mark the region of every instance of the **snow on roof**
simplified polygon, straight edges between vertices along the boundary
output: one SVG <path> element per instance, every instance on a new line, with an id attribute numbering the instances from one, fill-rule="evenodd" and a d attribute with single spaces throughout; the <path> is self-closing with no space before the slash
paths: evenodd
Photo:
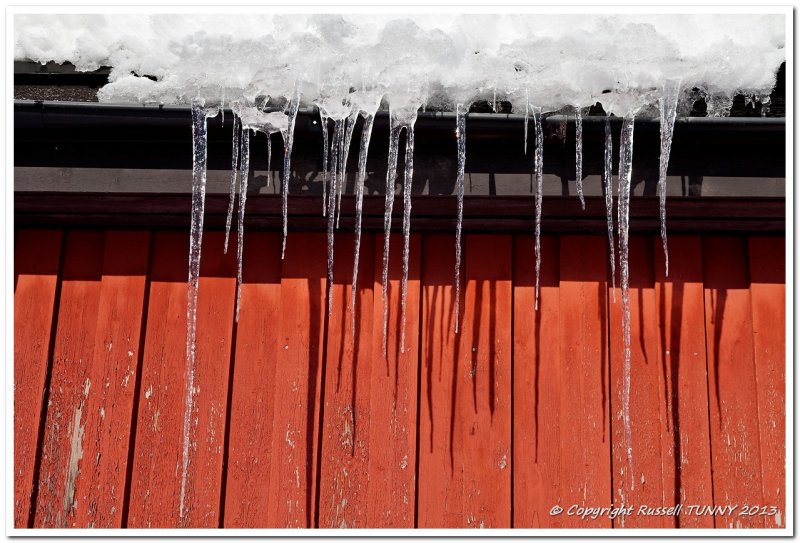
<path id="1" fill-rule="evenodd" d="M 778 66 L 785 60 L 785 15 L 779 14 L 506 14 L 352 15 L 193 15 L 187 14 L 15 15 L 15 60 L 73 62 L 81 71 L 111 65 L 110 83 L 99 92 L 101 101 L 187 103 L 199 98 L 209 103 L 240 101 L 251 105 L 259 95 L 285 100 L 297 85 L 305 103 L 325 104 L 333 112 L 354 89 L 371 96 L 368 102 L 384 96 L 392 104 L 426 103 L 432 108 L 455 110 L 456 104 L 481 99 L 508 99 L 517 112 L 525 109 L 526 100 L 551 111 L 566 105 L 587 106 L 599 98 L 618 116 L 654 103 L 665 81 L 680 80 L 683 88 L 701 87 L 710 95 L 729 99 L 736 91 L 758 95 L 770 93 Z"/>

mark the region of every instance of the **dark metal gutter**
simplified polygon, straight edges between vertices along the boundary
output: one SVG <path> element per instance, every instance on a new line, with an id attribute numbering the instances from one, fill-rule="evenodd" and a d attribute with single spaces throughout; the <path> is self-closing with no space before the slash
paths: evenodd
<path id="1" fill-rule="evenodd" d="M 115 104 L 14 101 L 15 165 L 81 166 L 90 167 L 191 168 L 191 154 L 184 151 L 191 143 L 189 106 L 149 106 Z M 676 122 L 670 165 L 670 174 L 760 177 L 785 177 L 785 118 L 754 118 L 681 118 Z M 535 143 L 533 122 L 529 123 L 528 151 L 523 153 L 524 118 L 518 115 L 473 113 L 467 116 L 467 171 L 491 171 L 495 173 L 530 173 Z M 455 117 L 453 113 L 421 112 L 415 128 L 416 151 L 419 156 L 438 157 L 445 163 L 452 163 L 456 157 Z M 573 117 L 555 115 L 544 119 L 545 172 L 574 178 L 575 149 Z M 322 132 L 317 109 L 305 109 L 300 112 L 296 123 L 293 161 L 321 165 Z M 658 167 L 660 133 L 658 119 L 637 119 L 635 127 L 634 166 L 649 176 Z M 221 116 L 209 120 L 209 169 L 230 169 L 231 113 L 226 111 L 224 125 Z M 585 175 L 602 173 L 605 117 L 585 117 L 583 134 Z M 388 147 L 388 114 L 380 111 L 376 118 L 370 153 L 371 168 L 379 168 Z M 616 152 L 621 119 L 611 117 Z M 274 160 L 280 160 L 281 146 L 278 134 L 273 139 Z M 253 142 L 256 150 L 265 145 L 264 135 L 258 134 Z"/>

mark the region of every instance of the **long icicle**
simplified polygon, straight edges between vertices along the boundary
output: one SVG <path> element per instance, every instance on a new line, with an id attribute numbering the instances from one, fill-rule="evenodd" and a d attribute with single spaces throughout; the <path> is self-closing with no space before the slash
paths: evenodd
<path id="1" fill-rule="evenodd" d="M 605 127 L 604 168 L 603 178 L 605 189 L 605 196 L 609 249 L 612 289 L 612 301 L 616 304 L 616 290 L 615 247 L 613 233 L 613 199 L 612 178 L 613 144 L 610 120 L 606 116 Z"/>
<path id="2" fill-rule="evenodd" d="M 272 134 L 268 132 L 267 137 L 267 182 L 266 186 L 269 187 L 270 185 L 270 181 L 272 177 L 271 165 L 272 147 L 271 140 Z"/>
<path id="3" fill-rule="evenodd" d="M 575 111 L 576 155 L 576 186 L 582 210 L 585 210 L 585 203 L 583 191 L 583 147 L 582 124 L 582 113 L 581 108 L 576 106 Z"/>
<path id="4" fill-rule="evenodd" d="M 299 90 L 295 89 L 291 100 L 288 106 L 288 126 L 284 133 L 284 164 L 282 186 L 282 203 L 283 229 L 281 259 L 284 260 L 286 246 L 286 242 L 288 231 L 288 201 L 289 181 L 291 173 L 291 156 L 293 144 L 295 122 L 299 108 L 300 98 Z"/>
<path id="5" fill-rule="evenodd" d="M 632 435 L 630 413 L 631 369 L 630 304 L 629 281 L 629 214 L 632 168 L 634 129 L 634 115 L 624 117 L 620 140 L 620 155 L 618 189 L 618 218 L 620 257 L 620 280 L 622 296 L 624 361 L 623 376 L 623 419 L 625 435 L 625 440 L 631 486 L 633 491 L 635 479 L 633 465 Z"/>
<path id="6" fill-rule="evenodd" d="M 388 267 L 389 262 L 391 223 L 394 202 L 398 155 L 399 140 L 402 127 L 390 116 L 390 140 L 385 191 L 384 238 L 382 278 L 383 322 L 383 355 L 386 359 L 388 355 Z"/>
<path id="7" fill-rule="evenodd" d="M 338 230 L 341 213 L 341 198 L 346 188 L 346 169 L 350 147 L 355 126 L 360 111 L 358 107 L 354 105 L 349 116 L 345 121 L 345 134 L 343 140 L 343 150 L 340 171 L 340 185 L 338 190 L 337 203 L 336 229 Z"/>
<path id="8" fill-rule="evenodd" d="M 660 210 L 660 228 L 665 260 L 665 275 L 669 276 L 669 259 L 666 223 L 666 192 L 667 170 L 670 156 L 679 92 L 679 81 L 668 81 L 664 86 L 659 102 L 660 120 L 660 141 L 661 147 L 660 151 L 658 187 Z"/>
<path id="9" fill-rule="evenodd" d="M 374 124 L 374 114 L 366 114 L 364 118 L 364 123 L 362 129 L 361 140 L 359 154 L 359 164 L 355 190 L 356 194 L 355 239 L 353 273 L 350 308 L 351 314 L 351 339 L 354 345 L 356 334 L 355 324 L 357 292 L 358 272 L 360 255 L 361 227 L 363 211 L 363 198 L 366 173 L 367 159 L 373 124 Z"/>
<path id="10" fill-rule="evenodd" d="M 411 201 L 413 174 L 414 130 L 415 118 L 406 127 L 407 133 L 405 163 L 405 171 L 403 189 L 404 212 L 403 215 L 403 234 L 404 238 L 402 268 L 401 297 L 401 320 L 402 324 L 401 335 L 401 353 L 405 352 L 407 312 L 407 290 L 408 286 L 410 235 Z"/>
<path id="11" fill-rule="evenodd" d="M 456 111 L 457 129 L 456 129 L 458 152 L 458 166 L 456 182 L 457 202 L 457 215 L 455 249 L 455 268 L 454 272 L 455 294 L 455 333 L 459 334 L 460 302 L 461 268 L 462 242 L 463 207 L 464 191 L 464 181 L 466 150 L 466 114 L 468 108 L 461 104 L 457 104 Z M 527 121 L 526 123 L 526 133 L 527 131 Z"/>
<path id="12" fill-rule="evenodd" d="M 543 179 L 543 132 L 541 118 L 541 108 L 533 107 L 536 137 L 535 162 L 536 184 L 535 207 L 536 208 L 535 229 L 535 271 L 536 275 L 535 294 L 535 310 L 538 310 L 539 306 L 540 275 L 541 263 L 541 255 L 540 250 L 542 203 Z"/>
<path id="13" fill-rule="evenodd" d="M 528 87 L 526 85 L 525 94 L 526 104 L 525 108 L 524 119 L 524 155 L 527 155 L 527 147 L 529 123 L 529 111 L 530 107 Z"/>
<path id="14" fill-rule="evenodd" d="M 199 278 L 202 243 L 207 171 L 207 118 L 216 115 L 216 110 L 207 108 L 197 102 L 193 102 L 191 107 L 192 121 L 193 153 L 192 204 L 190 239 L 187 311 L 186 381 L 186 396 L 182 435 L 182 467 L 179 511 L 180 523 L 183 524 L 186 511 L 186 495 L 188 479 L 190 431 L 193 408 L 196 347 L 196 325 Z"/>
<path id="15" fill-rule="evenodd" d="M 336 195 L 338 187 L 337 178 L 339 170 L 342 168 L 341 161 L 341 150 L 345 120 L 336 120 L 335 123 L 332 147 L 331 164 L 331 174 L 329 188 L 327 225 L 327 306 L 329 316 L 332 312 L 332 298 L 334 255 L 334 225 L 335 217 Z"/>
<path id="16" fill-rule="evenodd" d="M 229 238 L 232 222 L 232 218 L 235 201 L 237 173 L 239 166 L 239 135 L 241 128 L 241 121 L 234 112 L 232 154 L 232 162 L 230 178 L 229 202 L 226 221 L 226 229 L 224 241 L 224 254 L 227 254 Z"/>
<path id="17" fill-rule="evenodd" d="M 323 138 L 323 165 L 322 172 L 323 194 L 323 208 L 322 213 L 323 217 L 326 216 L 327 210 L 327 187 L 328 167 L 329 151 L 328 118 L 320 108 L 321 125 Z"/>
<path id="18" fill-rule="evenodd" d="M 237 233 L 237 284 L 235 314 L 235 322 L 238 322 L 241 303 L 241 292 L 243 280 L 243 257 L 244 235 L 244 225 L 245 209 L 249 177 L 250 163 L 250 129 L 243 126 L 242 135 L 242 169 L 240 177 L 239 194 L 239 203 Z"/>

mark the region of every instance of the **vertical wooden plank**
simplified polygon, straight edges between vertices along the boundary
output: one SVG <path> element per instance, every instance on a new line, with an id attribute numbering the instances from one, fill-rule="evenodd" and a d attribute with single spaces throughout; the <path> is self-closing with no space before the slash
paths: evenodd
<path id="1" fill-rule="evenodd" d="M 721 506 L 742 504 L 759 505 L 763 503 L 758 421 L 758 407 L 754 353 L 753 328 L 749 284 L 746 239 L 737 237 L 709 237 L 703 239 L 707 359 L 709 376 L 710 422 L 714 493 L 715 505 Z M 738 516 L 738 513 L 715 516 L 716 527 L 765 527 L 764 517 Z"/>
<path id="2" fill-rule="evenodd" d="M 409 274 L 407 296 L 407 327 L 405 352 L 400 353 L 402 238 L 399 234 L 391 237 L 390 255 L 396 255 L 389 262 L 389 318 L 387 359 L 383 355 L 383 333 L 382 264 L 383 237 L 377 234 L 374 238 L 374 253 L 371 366 L 370 375 L 369 476 L 367 519 L 369 527 L 414 528 L 417 412 L 417 401 L 420 337 L 419 338 L 420 304 L 421 235 L 412 235 L 410 243 Z"/>
<path id="3" fill-rule="evenodd" d="M 135 386 L 136 382 L 149 255 L 150 232 L 112 232 L 106 232 L 103 270 L 93 350 L 87 374 L 87 387 L 93 387 L 85 401 L 85 416 L 83 457 L 75 483 L 76 506 L 71 524 L 78 527 L 121 528 Z"/>
<path id="4" fill-rule="evenodd" d="M 650 399 L 651 404 L 662 403 L 666 414 L 666 426 L 663 430 L 662 455 L 664 506 L 669 507 L 684 503 L 675 527 L 714 528 L 713 516 L 691 514 L 686 507 L 690 505 L 709 505 L 713 504 L 708 409 L 708 380 L 706 360 L 703 279 L 702 242 L 700 236 L 669 236 L 670 262 L 669 277 L 665 276 L 664 259 L 660 238 L 654 238 L 656 291 L 659 327 L 658 336 L 658 364 L 661 376 L 658 400 Z"/>
<path id="5" fill-rule="evenodd" d="M 421 426 L 419 526 L 440 526 L 483 527 L 509 527 L 511 523 L 511 309 L 512 241 L 510 236 L 471 235 L 466 238 L 466 275 L 462 327 L 457 339 L 458 347 L 453 356 L 454 363 L 442 372 L 451 379 L 450 400 L 450 421 L 439 426 L 450 442 L 441 443 L 441 437 L 434 436 L 441 444 L 433 453 L 423 453 L 425 433 L 438 433 L 429 422 L 424 433 Z M 431 265 L 431 278 L 440 284 L 446 275 L 436 267 L 448 261 L 440 257 L 447 252 L 432 243 L 438 262 Z M 440 517 L 433 516 L 431 500 L 442 498 L 460 497 L 460 503 L 453 507 L 449 501 L 435 508 L 445 508 Z M 434 422 L 443 419 L 434 411 L 449 411 L 442 405 L 429 404 L 422 419 L 434 412 Z M 453 333 L 448 325 L 434 340 L 440 341 Z M 452 265 L 450 267 L 447 284 L 452 284 Z M 424 386 L 428 386 L 428 377 L 423 377 Z"/>
<path id="6" fill-rule="evenodd" d="M 560 322 L 559 335 L 561 343 L 563 385 L 560 409 L 561 477 L 560 506 L 565 510 L 561 515 L 561 526 L 578 528 L 611 527 L 611 522 L 606 515 L 591 520 L 567 515 L 570 505 L 591 506 L 608 503 L 611 496 L 611 454 L 608 340 L 607 303 L 607 240 L 600 236 L 561 236 L 559 249 L 560 267 L 560 313 L 565 316 Z"/>
<path id="7" fill-rule="evenodd" d="M 785 237 L 752 237 L 748 239 L 749 256 L 756 378 L 758 398 L 758 414 L 764 506 L 777 508 L 779 513 L 766 517 L 766 527 L 786 527 L 785 494 L 786 439 L 785 435 L 786 413 L 785 378 L 786 359 L 785 254 Z"/>
<path id="8" fill-rule="evenodd" d="M 268 493 L 270 506 L 267 524 L 272 527 L 313 527 L 315 516 L 316 471 L 318 450 L 324 330 L 325 322 L 326 236 L 320 233 L 293 233 L 288 244 L 282 269 L 280 339 L 275 380 L 279 385 L 276 390 L 275 405 L 282 407 L 274 412 L 272 456 L 278 460 L 271 463 Z"/>
<path id="9" fill-rule="evenodd" d="M 331 311 L 328 321 L 324 405 L 323 411 L 319 509 L 319 528 L 361 528 L 369 526 L 367 516 L 370 486 L 379 482 L 370 480 L 369 467 L 371 456 L 384 453 L 378 447 L 370 448 L 371 394 L 375 392 L 370 385 L 372 370 L 380 367 L 371 358 L 373 315 L 373 236 L 368 234 L 364 236 L 359 265 L 359 279 L 355 335 L 351 325 L 350 303 L 352 288 L 353 253 L 354 236 L 350 234 L 338 234 L 335 241 L 334 282 L 331 292 Z"/>
<path id="10" fill-rule="evenodd" d="M 78 503 L 75 491 L 84 451 L 87 399 L 91 389 L 89 375 L 93 352 L 102 272 L 104 237 L 101 231 L 72 231 L 67 233 L 62 276 L 62 283 L 44 435 L 41 450 L 41 461 L 34 527 L 73 527 Z"/>
<path id="11" fill-rule="evenodd" d="M 194 403 L 190 429 L 190 458 L 187 480 L 186 510 L 183 519 L 179 518 L 182 474 L 182 438 L 186 391 L 187 272 L 188 236 L 182 232 L 163 232 L 155 235 L 144 355 L 141 380 L 128 523 L 129 527 L 218 527 L 219 520 L 222 462 L 235 289 L 235 259 L 232 251 L 223 256 L 223 234 L 209 231 L 204 236 L 197 311 L 197 340 Z"/>
<path id="12" fill-rule="evenodd" d="M 534 240 L 532 236 L 516 236 L 514 240 L 514 286 L 513 449 L 513 472 L 514 510 L 513 527 L 518 528 L 553 528 L 561 526 L 561 515 L 550 516 L 550 509 L 560 500 L 560 410 L 563 379 L 560 342 L 549 339 L 558 332 L 560 319 L 558 237 L 548 236 L 541 237 L 541 260 L 539 310 L 535 311 L 535 271 Z"/>
<path id="13" fill-rule="evenodd" d="M 62 241 L 62 232 L 58 230 L 20 230 L 15 241 L 14 274 L 15 279 L 14 302 L 14 518 L 14 528 L 27 528 L 31 513 L 31 502 L 34 485 L 34 469 L 37 452 L 37 439 L 40 426 L 51 336 L 56 326 L 54 316 Z"/>
<path id="14" fill-rule="evenodd" d="M 633 473 L 629 464 L 623 414 L 624 348 L 622 290 L 618 290 L 616 303 L 610 304 L 610 337 L 612 397 L 612 469 L 614 488 L 614 504 L 618 506 L 634 505 L 636 512 L 641 505 L 652 507 L 664 507 L 661 446 L 666 416 L 660 385 L 660 370 L 658 362 L 658 329 L 653 266 L 654 262 L 652 238 L 641 236 L 632 236 L 629 241 L 630 353 L 630 408 Z M 621 527 L 661 528 L 674 527 L 674 516 L 639 514 L 614 518 L 614 525 Z"/>
<path id="15" fill-rule="evenodd" d="M 280 235 L 273 233 L 254 232 L 247 235 L 247 244 L 244 263 L 240 314 L 237 326 L 232 394 L 231 398 L 228 461 L 225 500 L 224 526 L 242 528 L 268 527 L 267 521 L 270 505 L 268 493 L 271 464 L 277 460 L 272 455 L 274 404 L 276 389 L 283 386 L 275 381 L 281 318 L 280 294 L 281 286 Z"/>
<path id="16" fill-rule="evenodd" d="M 463 460 L 460 431 L 456 423 L 459 374 L 462 370 L 457 361 L 460 355 L 459 336 L 454 334 L 454 301 L 453 274 L 455 259 L 453 236 L 444 234 L 430 234 L 425 237 L 422 249 L 422 312 L 420 400 L 418 466 L 417 527 L 432 527 L 449 528 L 466 526 L 466 517 L 463 501 Z M 462 326 L 464 306 L 463 297 L 465 279 L 462 271 Z"/>

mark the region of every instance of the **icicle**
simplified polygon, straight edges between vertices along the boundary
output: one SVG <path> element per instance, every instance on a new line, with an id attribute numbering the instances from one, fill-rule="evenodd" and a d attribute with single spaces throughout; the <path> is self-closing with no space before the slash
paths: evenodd
<path id="1" fill-rule="evenodd" d="M 332 147 L 332 151 L 329 190 L 327 217 L 327 276 L 328 280 L 327 289 L 327 296 L 328 314 L 332 314 L 332 298 L 333 276 L 334 254 L 334 229 L 336 198 L 338 186 L 337 180 L 339 171 L 342 167 L 341 160 L 341 154 L 342 141 L 344 137 L 344 126 L 345 120 L 336 120 L 335 123 Z"/>
<path id="2" fill-rule="evenodd" d="M 616 304 L 616 288 L 615 253 L 613 233 L 613 200 L 612 177 L 613 143 L 609 117 L 606 117 L 605 128 L 604 169 L 604 173 L 603 177 L 605 188 L 605 196 L 609 250 L 610 263 L 612 287 L 612 301 Z"/>
<path id="3" fill-rule="evenodd" d="M 492 109 L 494 113 L 497 113 L 497 92 L 496 85 L 493 90 L 493 92 Z"/>
<path id="4" fill-rule="evenodd" d="M 360 111 L 358 107 L 354 106 L 345 122 L 346 127 L 342 145 L 343 149 L 340 171 L 340 184 L 337 197 L 337 208 L 336 227 L 338 230 L 341 211 L 341 198 L 346 188 L 346 170 L 349 151 L 356 122 Z"/>
<path id="5" fill-rule="evenodd" d="M 191 109 L 192 119 L 193 153 L 192 205 L 190 239 L 187 314 L 186 381 L 186 399 L 183 424 L 182 441 L 182 469 L 179 514 L 182 523 L 184 517 L 187 480 L 188 476 L 190 428 L 193 404 L 196 346 L 196 320 L 203 227 L 207 170 L 207 118 L 215 116 L 218 110 L 205 107 L 198 102 L 193 102 Z"/>
<path id="6" fill-rule="evenodd" d="M 458 103 L 456 107 L 458 158 L 458 167 L 456 183 L 457 199 L 457 216 L 455 250 L 455 274 L 454 278 L 455 288 L 455 333 L 459 334 L 460 300 L 461 266 L 461 260 L 462 244 L 461 240 L 463 216 L 464 180 L 466 149 L 466 132 L 465 127 L 466 115 L 468 107 Z"/>
<path id="7" fill-rule="evenodd" d="M 623 381 L 623 416 L 626 450 L 631 483 L 633 490 L 634 481 L 631 422 L 630 415 L 631 365 L 630 311 L 628 242 L 629 226 L 629 212 L 632 169 L 634 126 L 634 118 L 632 114 L 624 118 L 620 139 L 620 154 L 618 188 L 618 217 L 620 260 L 620 282 L 622 294 L 624 358 Z"/>
<path id="8" fill-rule="evenodd" d="M 583 157 L 582 134 L 582 113 L 580 108 L 576 106 L 576 120 L 575 124 L 576 130 L 576 185 L 578 194 L 581 204 L 583 210 L 585 210 L 585 204 L 582 181 L 583 177 Z"/>
<path id="9" fill-rule="evenodd" d="M 374 119 L 374 114 L 368 113 L 364 117 L 364 123 L 362 130 L 358 164 L 359 164 L 355 190 L 356 194 L 355 240 L 353 273 L 350 308 L 351 312 L 351 334 L 353 343 L 356 335 L 355 322 L 358 272 L 360 253 L 361 228 L 363 205 L 364 182 L 365 182 L 368 151 Z"/>
<path id="10" fill-rule="evenodd" d="M 665 260 L 665 275 L 669 276 L 669 260 L 666 225 L 666 186 L 667 170 L 671 149 L 679 92 L 679 81 L 668 81 L 664 86 L 662 95 L 659 101 L 660 123 L 660 133 L 661 147 L 660 151 L 658 187 L 660 210 L 660 228 Z"/>
<path id="11" fill-rule="evenodd" d="M 530 106 L 528 89 L 526 85 L 525 93 L 526 103 L 524 117 L 524 154 L 527 155 L 527 148 L 529 117 L 529 112 Z"/>
<path id="12" fill-rule="evenodd" d="M 771 96 L 767 94 L 766 95 L 762 95 L 757 99 L 761 104 L 761 116 L 766 117 L 770 111 Z"/>
<path id="13" fill-rule="evenodd" d="M 226 221 L 226 231 L 224 241 L 224 254 L 227 254 L 230 231 L 232 222 L 232 218 L 235 200 L 236 186 L 237 170 L 239 166 L 239 135 L 241 127 L 241 123 L 238 117 L 234 113 L 233 132 L 232 155 L 232 162 L 230 178 L 230 189 L 229 202 Z"/>
<path id="14" fill-rule="evenodd" d="M 235 322 L 238 323 L 239 313 L 241 302 L 241 295 L 243 267 L 244 222 L 246 200 L 249 177 L 250 159 L 250 129 L 245 126 L 242 131 L 242 169 L 240 177 L 238 221 L 237 238 L 237 285 L 235 315 Z"/>
<path id="15" fill-rule="evenodd" d="M 390 238 L 391 222 L 395 192 L 395 185 L 397 173 L 398 150 L 400 134 L 403 128 L 390 114 L 390 137 L 385 194 L 384 239 L 383 258 L 382 281 L 383 313 L 383 356 L 387 359 L 388 350 L 388 270 L 390 247 Z"/>
<path id="16" fill-rule="evenodd" d="M 291 173 L 291 156 L 293 144 L 294 130 L 297 114 L 299 109 L 300 97 L 299 91 L 295 89 L 291 100 L 288 106 L 288 128 L 282 132 L 284 139 L 284 171 L 282 187 L 282 199 L 283 233 L 281 259 L 285 257 L 286 240 L 288 232 L 288 201 L 289 181 Z"/>
<path id="17" fill-rule="evenodd" d="M 403 190 L 404 209 L 403 218 L 403 230 L 404 240 L 402 270 L 401 295 L 401 320 L 402 324 L 401 335 L 401 353 L 405 352 L 406 327 L 407 291 L 409 264 L 410 226 L 411 204 L 411 194 L 413 174 L 414 130 L 415 118 L 406 127 L 407 134 L 405 164 L 405 170 Z"/>
<path id="18" fill-rule="evenodd" d="M 543 178 L 543 132 L 541 118 L 541 109 L 534 107 L 534 123 L 536 135 L 535 163 L 536 185 L 535 206 L 536 210 L 535 229 L 535 257 L 536 261 L 535 268 L 536 275 L 535 294 L 535 310 L 538 310 L 539 306 L 540 275 L 541 261 L 540 246 L 541 226 L 542 204 Z"/>
<path id="19" fill-rule="evenodd" d="M 267 133 L 267 182 L 266 186 L 269 187 L 270 185 L 270 181 L 272 177 L 271 164 L 272 147 L 271 140 L 271 134 Z"/>
<path id="20" fill-rule="evenodd" d="M 221 87 L 221 95 L 220 104 L 219 108 L 221 117 L 221 126 L 224 127 L 225 113 L 224 114 L 225 100 L 225 91 L 224 87 Z"/>
<path id="21" fill-rule="evenodd" d="M 323 167 L 322 171 L 323 175 L 322 179 L 323 187 L 323 209 L 322 213 L 323 217 L 326 216 L 327 210 L 327 187 L 329 142 L 328 131 L 328 117 L 324 114 L 322 109 L 320 108 L 321 125 L 323 137 Z"/>

